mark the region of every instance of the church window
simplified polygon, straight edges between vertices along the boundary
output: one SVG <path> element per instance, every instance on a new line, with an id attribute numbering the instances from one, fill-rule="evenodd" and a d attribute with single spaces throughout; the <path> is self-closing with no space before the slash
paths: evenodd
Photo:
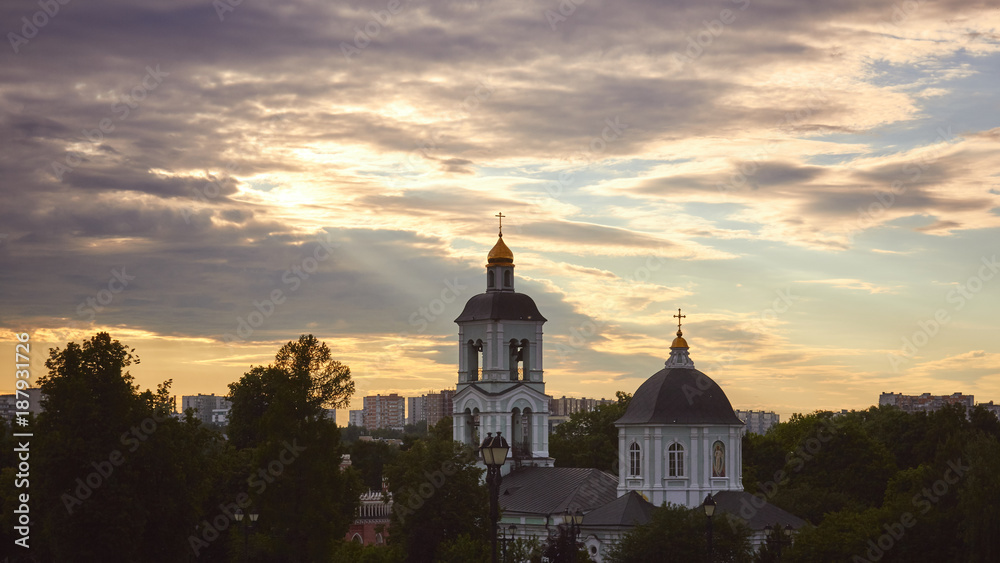
<path id="1" fill-rule="evenodd" d="M 668 477 L 684 477 L 684 448 L 682 444 L 675 442 L 668 447 Z"/>
<path id="2" fill-rule="evenodd" d="M 509 270 L 504 270 L 503 279 L 504 277 L 504 288 L 508 288 L 512 286 L 512 272 Z"/>
<path id="3" fill-rule="evenodd" d="M 495 286 L 495 275 L 493 271 L 489 271 L 487 277 L 487 287 L 490 288 L 494 288 Z"/>
<path id="4" fill-rule="evenodd" d="M 633 442 L 629 448 L 629 467 L 630 471 L 629 475 L 633 477 L 637 477 L 641 475 L 641 450 L 638 443 Z"/>

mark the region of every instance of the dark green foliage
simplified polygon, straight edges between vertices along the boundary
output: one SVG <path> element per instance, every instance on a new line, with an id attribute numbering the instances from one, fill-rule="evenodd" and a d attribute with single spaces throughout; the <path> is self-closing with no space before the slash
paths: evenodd
<path id="1" fill-rule="evenodd" d="M 324 407 L 346 405 L 354 388 L 349 368 L 332 359 L 328 347 L 310 335 L 303 335 L 297 341 L 286 343 L 277 354 L 273 365 L 253 367 L 239 382 L 230 385 L 230 398 L 233 403 L 229 428 L 231 441 L 235 447 L 248 451 L 251 462 L 242 490 L 248 493 L 260 515 L 250 541 L 250 555 L 257 561 L 328 561 L 352 521 L 361 487 L 355 473 L 339 471 L 343 449 L 340 444 L 340 433 L 335 423 L 324 416 Z"/>
<path id="2" fill-rule="evenodd" d="M 154 562 L 184 560 L 188 554 L 187 534 L 194 529 L 211 487 L 204 472 L 214 463 L 221 448 L 220 437 L 191 420 L 180 420 L 170 416 L 172 409 L 168 380 L 155 392 L 139 392 L 126 368 L 139 361 L 132 350 L 102 332 L 81 344 L 69 343 L 65 349 L 52 349 L 46 363 L 49 373 L 40 379 L 45 410 L 38 418 L 32 445 L 31 505 L 34 511 L 33 553 L 44 560 L 73 561 L 105 561 L 112 552 L 116 559 Z"/>
<path id="3" fill-rule="evenodd" d="M 608 472 L 614 475 L 618 475 L 618 431 L 613 422 L 624 416 L 632 395 L 618 391 L 616 403 L 596 407 L 594 411 L 573 413 L 568 421 L 556 427 L 550 438 L 549 450 L 558 467 L 571 467 L 594 468 Z"/>
<path id="4" fill-rule="evenodd" d="M 865 561 L 895 562 L 928 561 L 942 562 L 997 561 L 1000 556 L 1000 513 L 995 504 L 1000 495 L 1000 420 L 981 407 L 968 411 L 956 404 L 930 413 L 909 414 L 890 406 L 834 416 L 827 412 L 797 417 L 772 429 L 766 436 L 747 436 L 744 441 L 745 485 L 748 491 L 763 493 L 772 502 L 817 524 L 803 529 L 782 559 L 790 562 Z"/>
<path id="5" fill-rule="evenodd" d="M 356 441 L 349 449 L 351 457 L 352 467 L 359 473 L 362 483 L 366 488 L 376 491 L 381 490 L 384 471 L 384 466 L 391 463 L 399 454 L 400 448 L 380 441 Z"/>
<path id="6" fill-rule="evenodd" d="M 563 524 L 554 529 L 552 534 L 548 539 L 544 547 L 543 555 L 552 563 L 571 563 L 573 562 L 584 563 L 592 561 L 586 548 L 583 544 L 583 537 L 578 533 L 575 543 L 572 534 L 566 524 Z"/>
<path id="7" fill-rule="evenodd" d="M 481 481 L 482 469 L 477 468 L 475 454 L 470 448 L 452 440 L 452 421 L 448 417 L 430 429 L 428 438 L 416 441 L 408 450 L 402 452 L 385 470 L 394 501 L 389 542 L 403 547 L 409 562 L 432 562 L 448 541 L 453 543 L 451 549 L 459 549 L 456 543 L 464 534 L 474 541 L 488 542 L 488 493 L 486 485 Z"/>
<path id="8" fill-rule="evenodd" d="M 708 560 L 707 531 L 707 518 L 700 508 L 692 510 L 682 506 L 668 504 L 654 509 L 651 523 L 636 527 L 624 536 L 621 542 L 612 547 L 606 560 L 612 563 L 644 563 L 652 561 L 686 563 Z M 750 530 L 740 521 L 716 514 L 713 520 L 713 561 L 717 563 L 749 563 L 753 558 L 750 542 Z"/>
<path id="9" fill-rule="evenodd" d="M 337 544 L 331 562 L 336 563 L 403 563 L 406 559 L 405 554 L 400 546 L 396 545 L 364 546 L 358 543 L 341 540 Z"/>
<path id="10" fill-rule="evenodd" d="M 772 503 L 781 506 L 814 523 L 818 523 L 826 513 L 839 510 L 861 510 L 881 503 L 886 483 L 895 471 L 892 455 L 883 444 L 870 437 L 857 420 L 845 417 L 832 417 L 828 412 L 804 416 L 796 415 L 787 423 L 776 426 L 765 436 L 749 436 L 744 442 L 745 487 L 750 492 L 760 492 L 768 496 Z"/>

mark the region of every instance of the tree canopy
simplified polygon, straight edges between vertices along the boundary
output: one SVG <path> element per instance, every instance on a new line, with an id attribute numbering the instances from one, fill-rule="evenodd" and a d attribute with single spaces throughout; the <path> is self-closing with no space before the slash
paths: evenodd
<path id="1" fill-rule="evenodd" d="M 549 450 L 558 467 L 571 467 L 594 468 L 608 472 L 614 475 L 618 475 L 618 431 L 613 423 L 623 416 L 633 395 L 618 391 L 616 395 L 617 399 L 615 403 L 597 406 L 593 411 L 584 411 L 573 413 L 567 421 L 557 426 L 550 436 Z"/>

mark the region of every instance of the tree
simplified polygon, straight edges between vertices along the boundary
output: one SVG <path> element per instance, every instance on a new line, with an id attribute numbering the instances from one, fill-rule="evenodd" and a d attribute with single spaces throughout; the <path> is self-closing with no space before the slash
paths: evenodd
<path id="1" fill-rule="evenodd" d="M 459 541 L 460 536 L 467 535 L 471 541 L 489 542 L 488 491 L 481 479 L 483 470 L 477 467 L 475 451 L 452 439 L 451 418 L 445 418 L 431 429 L 427 438 L 416 441 L 410 449 L 401 453 L 385 470 L 393 500 L 389 543 L 403 546 L 409 562 L 432 562 L 438 554 L 443 543 Z"/>
<path id="2" fill-rule="evenodd" d="M 126 368 L 139 362 L 133 350 L 103 332 L 80 344 L 68 343 L 65 349 L 53 348 L 46 363 L 48 374 L 40 379 L 43 412 L 39 415 L 32 448 L 31 496 L 37 516 L 37 553 L 45 560 L 106 560 L 111 549 L 116 559 L 157 562 L 183 559 L 187 550 L 187 536 L 195 527 L 212 478 L 204 456 L 218 436 L 189 421 L 174 419 L 168 380 L 154 392 L 139 392 Z"/>
<path id="3" fill-rule="evenodd" d="M 346 405 L 354 388 L 348 367 L 332 359 L 329 348 L 311 335 L 304 335 L 280 348 L 272 365 L 252 367 L 239 382 L 231 384 L 229 397 L 233 404 L 229 429 L 231 441 L 235 447 L 248 452 L 251 463 L 244 490 L 260 514 L 251 542 L 251 552 L 256 560 L 277 561 L 326 561 L 331 559 L 339 538 L 345 535 L 358 505 L 361 486 L 355 472 L 342 472 L 339 468 L 343 449 L 340 443 L 340 432 L 335 423 L 325 417 L 324 407 Z"/>
<path id="4" fill-rule="evenodd" d="M 369 489 L 376 491 L 381 490 L 384 473 L 384 466 L 391 463 L 399 454 L 399 448 L 380 441 L 359 441 L 352 445 L 350 449 L 352 467 L 359 472 L 362 483 Z"/>
<path id="5" fill-rule="evenodd" d="M 592 561 L 588 552 L 582 541 L 583 537 L 578 535 L 574 544 L 573 537 L 566 524 L 561 524 L 553 530 L 545 545 L 544 556 L 550 561 L 554 563 L 567 563 L 575 561 L 581 563 L 586 563 Z"/>
<path id="6" fill-rule="evenodd" d="M 550 438 L 550 452 L 558 467 L 575 467 L 596 468 L 617 475 L 618 471 L 618 430 L 613 423 L 624 415 L 632 396 L 618 390 L 616 403 L 597 406 L 593 411 L 585 411 L 572 414 L 569 420 L 556 427 Z"/>
<path id="7" fill-rule="evenodd" d="M 635 527 L 610 549 L 607 561 L 614 563 L 639 563 L 651 561 L 676 562 L 708 561 L 707 544 L 707 520 L 701 508 L 691 509 L 678 505 L 667 504 L 653 510 L 651 522 Z M 750 531 L 742 522 L 717 513 L 713 521 L 713 562 L 749 563 L 752 559 L 753 550 L 750 544 Z"/>
<path id="8" fill-rule="evenodd" d="M 260 443 L 268 435 L 284 429 L 292 430 L 299 421 L 324 416 L 323 408 L 338 408 L 347 406 L 355 388 L 348 367 L 332 359 L 330 349 L 310 334 L 285 344 L 276 355 L 274 365 L 252 367 L 239 382 L 229 384 L 232 407 L 228 429 L 230 439 L 236 447 L 243 448 Z"/>

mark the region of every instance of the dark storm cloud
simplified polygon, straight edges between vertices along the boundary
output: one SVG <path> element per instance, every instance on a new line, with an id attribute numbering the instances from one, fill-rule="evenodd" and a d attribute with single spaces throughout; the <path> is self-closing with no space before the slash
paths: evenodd
<path id="1" fill-rule="evenodd" d="M 245 2 L 221 14 L 206 0 L 146 4 L 124 1 L 70 2 L 15 53 L 4 44 L 0 82 L 0 232 L 9 235 L 0 249 L 3 271 L 0 307 L 7 318 L 84 320 L 77 310 L 123 268 L 137 279 L 97 316 L 100 323 L 137 325 L 163 333 L 220 337 L 278 288 L 289 293 L 259 334 L 301 332 L 310 321 L 359 333 L 384 331 L 386 323 L 399 323 L 441 291 L 444 271 L 477 280 L 481 272 L 441 256 L 447 240 L 406 233 L 330 228 L 343 245 L 293 292 L 282 276 L 308 258 L 318 243 L 268 207 L 234 200 L 236 176 L 317 170 L 299 153 L 321 153 L 318 142 L 407 154 L 430 138 L 427 166 L 464 176 L 489 159 L 526 158 L 550 160 L 636 155 L 652 142 L 696 136 L 737 136 L 741 129 L 772 125 L 801 103 L 791 92 L 766 107 L 742 105 L 739 94 L 765 96 L 762 86 L 737 82 L 736 70 L 778 61 L 820 61 L 836 55 L 792 39 L 812 33 L 832 18 L 872 22 L 891 14 L 892 3 L 768 1 L 586 2 L 553 30 L 545 16 L 558 2 L 415 1 L 390 21 L 349 61 L 342 50 L 387 2 Z M 516 210 L 518 202 L 476 191 L 447 188 L 387 194 L 341 174 L 337 164 L 323 170 L 331 189 L 357 197 L 348 206 L 481 226 L 467 217 L 500 207 Z M 519 225 L 525 235 L 568 244 L 662 248 L 668 243 L 640 232 L 592 224 L 531 219 Z M 768 162 L 757 173 L 758 185 L 783 187 L 822 179 L 819 167 Z M 724 8 L 737 16 L 699 57 L 673 72 L 677 54 Z M 0 3 L 0 29 L 20 34 L 23 20 L 39 10 L 35 0 Z M 713 189 L 719 178 L 686 176 L 647 181 L 639 191 Z M 853 206 L 855 199 L 819 189 L 809 196 L 815 210 Z M 797 126 L 819 125 L 843 110 L 834 99 Z M 610 119 L 626 127 L 600 151 L 592 150 Z M 974 2 L 952 2 L 920 9 L 958 14 Z M 951 172 L 942 166 L 922 177 L 926 183 Z M 823 29 L 849 43 L 850 31 Z M 547 306 L 558 313 L 559 300 L 555 295 Z"/>

